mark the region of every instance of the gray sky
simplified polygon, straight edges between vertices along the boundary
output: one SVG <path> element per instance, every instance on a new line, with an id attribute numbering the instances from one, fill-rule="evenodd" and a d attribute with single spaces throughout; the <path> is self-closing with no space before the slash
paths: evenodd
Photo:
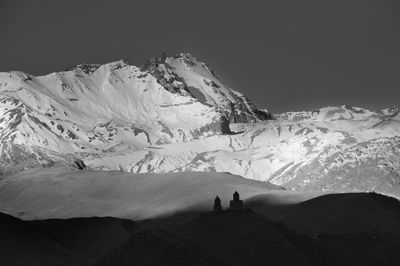
<path id="1" fill-rule="evenodd" d="M 347 104 L 369 108 L 379 108 L 400 104 L 400 0 L 343 0 L 327 1 L 323 0 L 231 1 L 172 1 L 132 1 L 103 0 L 91 1 L 76 0 L 60 1 L 16 1 L 0 0 L 0 70 L 20 70 L 36 75 L 59 71 L 80 63 L 104 63 L 124 58 L 134 65 L 140 65 L 149 57 L 161 55 L 163 51 L 172 54 L 183 51 L 189 52 L 210 65 L 226 84 L 244 93 L 260 108 L 267 108 L 274 112 L 311 109 L 329 105 Z"/>

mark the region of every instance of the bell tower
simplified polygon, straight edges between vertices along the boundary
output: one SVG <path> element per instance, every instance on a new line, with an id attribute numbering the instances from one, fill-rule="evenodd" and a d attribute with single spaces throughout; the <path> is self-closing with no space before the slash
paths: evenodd
<path id="1" fill-rule="evenodd" d="M 238 192 L 236 190 L 235 193 L 233 195 L 233 200 L 230 201 L 230 209 L 242 209 L 244 208 L 243 203 L 243 202 L 244 201 L 240 200 L 240 196 Z"/>
<path id="2" fill-rule="evenodd" d="M 214 207 L 213 209 L 215 213 L 221 213 L 222 211 L 221 201 L 219 197 L 217 195 L 214 201 Z"/>

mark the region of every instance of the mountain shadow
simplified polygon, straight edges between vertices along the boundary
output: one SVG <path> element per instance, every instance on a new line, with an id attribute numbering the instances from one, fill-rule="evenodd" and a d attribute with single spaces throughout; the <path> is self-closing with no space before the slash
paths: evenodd
<path id="1" fill-rule="evenodd" d="M 266 197 L 261 196 L 239 205 L 232 203 L 230 209 L 209 208 L 210 212 L 202 212 L 198 210 L 187 210 L 165 217 L 135 222 L 123 219 L 104 217 L 23 221 L 5 214 L 0 214 L 0 265 L 7 265 L 400 265 L 398 250 L 400 246 L 400 204 L 398 200 L 374 193 L 350 193 L 325 195 L 299 203 L 285 206 L 278 204 L 273 207 L 273 202 L 265 202 Z M 261 206 L 265 208 L 274 207 L 273 211 L 259 212 Z M 271 214 L 275 220 L 268 219 L 265 214 Z M 220 207 L 220 201 L 216 199 L 215 204 Z M 238 196 L 233 202 L 240 202 Z M 279 213 L 279 206 L 285 209 Z"/>

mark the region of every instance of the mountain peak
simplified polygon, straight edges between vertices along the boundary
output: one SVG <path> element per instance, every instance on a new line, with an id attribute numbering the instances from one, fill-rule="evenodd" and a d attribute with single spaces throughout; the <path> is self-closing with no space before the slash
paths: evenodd
<path id="1" fill-rule="evenodd" d="M 200 62 L 197 58 L 190 53 L 186 52 L 182 52 L 175 55 L 169 57 L 171 57 L 176 59 L 180 59 L 184 61 L 185 62 L 190 62 L 190 64 L 194 64 L 196 62 Z"/>
<path id="2" fill-rule="evenodd" d="M 99 64 L 83 63 L 66 69 L 66 71 L 84 72 L 85 74 L 89 75 L 95 72 L 98 68 L 103 67 L 107 68 L 111 70 L 119 69 L 124 67 L 130 65 L 127 60 L 121 59 L 119 60 L 103 64 Z"/>
<path id="3" fill-rule="evenodd" d="M 130 64 L 127 60 L 123 59 L 121 59 L 119 60 L 105 64 L 103 65 L 113 70 L 116 69 L 122 68 L 130 65 Z"/>

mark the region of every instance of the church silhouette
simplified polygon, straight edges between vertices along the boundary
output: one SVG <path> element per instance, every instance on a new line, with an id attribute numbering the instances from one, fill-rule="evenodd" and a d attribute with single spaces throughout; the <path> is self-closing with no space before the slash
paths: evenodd
<path id="1" fill-rule="evenodd" d="M 229 209 L 225 210 L 222 209 L 221 200 L 218 195 L 214 200 L 214 204 L 213 211 L 215 214 L 220 214 L 224 212 L 230 212 L 246 211 L 250 211 L 250 209 L 244 207 L 243 201 L 241 199 L 240 201 L 240 196 L 238 192 L 236 190 L 233 195 L 233 199 L 231 200 L 229 205 Z"/>

